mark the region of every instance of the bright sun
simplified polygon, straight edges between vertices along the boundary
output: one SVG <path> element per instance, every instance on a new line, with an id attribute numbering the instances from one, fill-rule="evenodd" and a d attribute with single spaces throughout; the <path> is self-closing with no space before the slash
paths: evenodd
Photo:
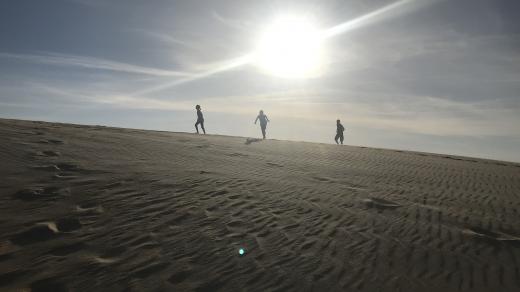
<path id="1" fill-rule="evenodd" d="M 257 46 L 255 62 L 257 66 L 267 73 L 280 77 L 287 78 L 312 78 L 320 76 L 323 72 L 324 62 L 323 38 L 321 33 L 311 21 L 305 18 L 299 17 L 283 17 L 276 20 L 261 34 Z"/>

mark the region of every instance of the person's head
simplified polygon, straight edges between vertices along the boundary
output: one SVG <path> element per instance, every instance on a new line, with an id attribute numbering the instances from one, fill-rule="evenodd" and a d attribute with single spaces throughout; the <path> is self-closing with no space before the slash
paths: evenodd
<path id="1" fill-rule="evenodd" d="M 200 105 L 196 105 L 195 109 L 196 108 L 198 110 L 202 109 L 201 108 Z"/>
<path id="2" fill-rule="evenodd" d="M 337 124 L 339 124 L 340 123 L 340 119 L 337 119 Z"/>
<path id="3" fill-rule="evenodd" d="M 261 115 L 265 114 L 264 113 L 263 110 L 260 110 L 259 113 Z"/>

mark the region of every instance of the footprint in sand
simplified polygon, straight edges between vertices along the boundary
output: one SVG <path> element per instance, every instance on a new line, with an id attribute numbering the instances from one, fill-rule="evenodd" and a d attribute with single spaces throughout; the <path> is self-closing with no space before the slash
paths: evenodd
<path id="1" fill-rule="evenodd" d="M 249 155 L 242 153 L 234 152 L 230 154 L 228 154 L 228 156 L 237 157 L 248 157 Z"/>
<path id="2" fill-rule="evenodd" d="M 49 240 L 57 237 L 59 233 L 64 232 L 69 232 L 77 230 L 81 228 L 82 226 L 78 219 L 74 218 L 63 218 L 53 222 L 44 222 L 38 223 L 34 226 L 26 230 L 16 234 L 9 240 L 16 245 L 26 245 Z"/>
<path id="3" fill-rule="evenodd" d="M 64 141 L 57 139 L 48 139 L 48 142 L 54 144 L 64 144 Z"/>
<path id="4" fill-rule="evenodd" d="M 301 245 L 301 249 L 303 250 L 306 250 L 312 247 L 316 244 L 316 240 L 310 240 L 305 242 Z"/>
<path id="5" fill-rule="evenodd" d="M 279 168 L 283 167 L 283 165 L 275 163 L 269 162 L 265 163 L 269 166 L 276 167 L 281 167 Z"/>
<path id="6" fill-rule="evenodd" d="M 116 258 L 111 258 L 97 257 L 93 257 L 92 260 L 97 263 L 102 264 L 111 264 L 116 262 L 119 260 Z"/>
<path id="7" fill-rule="evenodd" d="M 60 152 L 56 151 L 49 150 L 46 150 L 38 152 L 37 153 L 38 156 L 57 157 L 61 155 Z"/>
<path id="8" fill-rule="evenodd" d="M 368 198 L 363 200 L 363 203 L 369 208 L 375 208 L 379 210 L 390 209 L 394 209 L 400 207 L 401 207 L 401 205 L 394 202 L 382 199 L 376 198 Z"/>
<path id="9" fill-rule="evenodd" d="M 474 238 L 488 241 L 493 243 L 497 243 L 501 242 L 513 244 L 520 244 L 520 237 L 515 236 L 500 232 L 496 232 L 477 227 L 473 227 L 471 228 L 467 228 L 461 231 L 464 234 L 470 236 Z"/>
<path id="10" fill-rule="evenodd" d="M 75 211 L 78 213 L 85 214 L 100 214 L 104 212 L 104 210 L 102 206 L 93 205 L 89 204 L 84 204 L 86 205 L 78 205 L 75 207 Z"/>
<path id="11" fill-rule="evenodd" d="M 246 145 L 250 145 L 251 143 L 258 142 L 262 141 L 262 139 L 254 138 L 247 138 L 245 143 Z"/>
<path id="12" fill-rule="evenodd" d="M 156 274 L 168 267 L 171 264 L 168 262 L 162 262 L 158 263 L 154 263 L 139 269 L 131 273 L 131 276 L 138 278 L 146 278 L 151 275 Z"/>
<path id="13" fill-rule="evenodd" d="M 77 178 L 77 176 L 71 175 L 69 175 L 61 173 L 62 174 L 55 174 L 53 177 L 53 178 L 58 179 L 73 179 Z"/>
<path id="14" fill-rule="evenodd" d="M 315 176 L 312 177 L 312 178 L 321 182 L 330 182 L 331 180 L 331 179 L 323 177 Z"/>
<path id="15" fill-rule="evenodd" d="M 82 169 L 79 166 L 72 163 L 58 163 L 60 164 L 50 165 L 41 165 L 33 166 L 32 168 L 40 170 L 51 171 L 77 171 Z"/>
<path id="16" fill-rule="evenodd" d="M 19 199 L 25 201 L 31 201 L 41 199 L 45 199 L 54 198 L 65 194 L 66 190 L 61 189 L 57 187 L 49 186 L 51 187 L 47 187 L 39 188 L 39 187 L 23 189 L 14 194 L 12 198 Z"/>
<path id="17" fill-rule="evenodd" d="M 449 156 L 441 156 L 444 158 L 454 160 L 460 161 L 463 160 L 463 159 L 455 157 Z"/>
<path id="18" fill-rule="evenodd" d="M 77 230 L 81 228 L 82 226 L 81 222 L 76 218 L 64 218 L 57 220 L 56 225 L 58 231 L 63 232 L 69 232 Z"/>
<path id="19" fill-rule="evenodd" d="M 47 144 L 64 144 L 64 141 L 57 139 L 41 139 L 43 140 L 39 140 L 38 143 Z"/>
<path id="20" fill-rule="evenodd" d="M 104 186 L 104 189 L 112 189 L 114 188 L 123 186 L 125 182 L 123 181 L 115 181 L 117 182 L 113 182 L 108 184 Z"/>
<path id="21" fill-rule="evenodd" d="M 57 236 L 58 230 L 56 226 L 50 222 L 46 224 L 39 224 L 19 233 L 14 235 L 11 239 L 11 243 L 12 242 L 17 245 L 26 245 L 35 243 L 49 240 L 54 238 Z"/>
<path id="22" fill-rule="evenodd" d="M 60 170 L 67 171 L 76 171 L 81 169 L 78 165 L 71 163 L 60 163 L 56 165 Z"/>
<path id="23" fill-rule="evenodd" d="M 55 165 L 39 165 L 37 166 L 33 166 L 32 168 L 34 169 L 46 171 L 58 171 L 62 170 L 60 169 Z"/>
<path id="24" fill-rule="evenodd" d="M 208 212 L 211 213 L 216 211 L 220 208 L 219 207 L 218 205 L 213 205 L 206 208 L 207 213 Z"/>

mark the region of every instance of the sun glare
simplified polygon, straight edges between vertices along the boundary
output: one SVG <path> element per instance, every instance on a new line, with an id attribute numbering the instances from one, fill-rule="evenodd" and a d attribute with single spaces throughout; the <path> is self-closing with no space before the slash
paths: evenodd
<path id="1" fill-rule="evenodd" d="M 278 19 L 265 29 L 258 40 L 255 58 L 255 62 L 263 71 L 275 76 L 286 78 L 312 78 L 320 76 L 323 72 L 325 63 L 324 60 L 323 36 L 320 30 L 309 19 L 302 17 L 284 17 Z"/>

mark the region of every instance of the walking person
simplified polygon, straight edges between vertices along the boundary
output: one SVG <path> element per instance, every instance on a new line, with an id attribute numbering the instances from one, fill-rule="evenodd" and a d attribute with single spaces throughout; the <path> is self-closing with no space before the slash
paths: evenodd
<path id="1" fill-rule="evenodd" d="M 201 128 L 204 134 L 206 134 L 204 126 L 204 121 L 203 114 L 202 114 L 200 105 L 196 105 L 197 115 L 197 120 L 195 124 L 195 127 L 198 135 L 199 133 L 198 125 L 200 124 L 201 126 Z"/>
<path id="2" fill-rule="evenodd" d="M 338 138 L 343 146 L 344 137 L 343 133 L 345 129 L 341 123 L 339 119 L 337 121 L 337 132 L 335 137 L 335 141 L 339 146 Z"/>
<path id="3" fill-rule="evenodd" d="M 266 130 L 267 122 L 269 122 L 269 121 L 268 117 L 264 114 L 263 110 L 261 110 L 260 109 L 259 114 L 256 118 L 254 123 L 256 124 L 258 120 L 260 120 L 260 124 L 263 137 L 263 139 L 266 139 Z"/>

